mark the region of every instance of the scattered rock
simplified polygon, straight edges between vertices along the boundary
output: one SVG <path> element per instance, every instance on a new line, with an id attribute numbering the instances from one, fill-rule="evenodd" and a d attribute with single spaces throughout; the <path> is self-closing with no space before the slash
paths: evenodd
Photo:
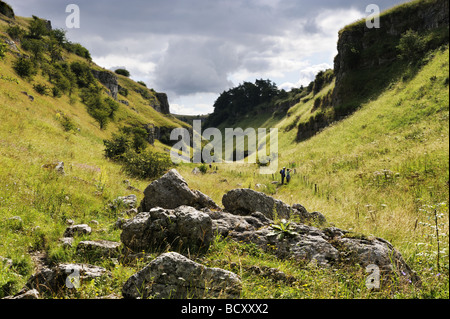
<path id="1" fill-rule="evenodd" d="M 132 209 L 137 207 L 137 196 L 135 195 L 128 195 L 130 196 L 119 197 L 114 201 L 115 203 L 118 202 L 122 202 L 127 208 Z"/>
<path id="2" fill-rule="evenodd" d="M 102 241 L 83 241 L 78 244 L 77 249 L 77 253 L 91 256 L 95 256 L 111 258 L 115 258 L 119 257 L 119 252 L 120 254 L 119 248 L 122 243 L 100 240 Z"/>
<path id="3" fill-rule="evenodd" d="M 122 291 L 123 297 L 129 299 L 148 298 L 165 299 L 169 298 L 176 299 L 183 299 L 190 298 L 194 299 L 211 298 L 217 298 L 232 299 L 239 298 L 242 288 L 242 284 L 240 278 L 235 274 L 231 272 L 216 268 L 209 268 L 194 262 L 179 254 L 171 252 L 162 255 L 157 258 L 141 271 L 129 278 L 123 287 Z"/>
<path id="4" fill-rule="evenodd" d="M 30 95 L 26 92 L 22 92 L 22 94 L 26 95 L 29 99 L 32 103 L 34 101 L 34 97 L 31 95 Z"/>
<path id="5" fill-rule="evenodd" d="M 73 288 L 74 283 L 71 283 L 70 279 L 74 279 L 80 283 L 84 281 L 93 279 L 110 274 L 107 270 L 101 267 L 85 264 L 59 264 L 51 268 L 45 266 L 41 269 L 28 280 L 26 287 L 29 289 L 35 289 L 41 292 L 55 293 L 68 288 Z"/>
<path id="6" fill-rule="evenodd" d="M 49 164 L 45 164 L 41 167 L 45 169 L 53 170 L 62 175 L 65 175 L 64 164 L 64 162 L 58 162 L 56 163 Z"/>
<path id="7" fill-rule="evenodd" d="M 173 250 L 184 251 L 188 249 L 192 252 L 206 250 L 208 249 L 213 240 L 212 221 L 208 215 L 195 209 L 194 207 L 182 206 L 173 210 L 169 210 L 161 208 L 156 208 L 152 209 L 148 212 L 140 213 L 134 218 L 124 223 L 122 227 L 121 241 L 129 248 L 134 251 L 151 250 L 161 251 L 169 248 Z"/>
<path id="8" fill-rule="evenodd" d="M 189 189 L 187 182 L 183 178 L 174 168 L 158 180 L 150 184 L 144 192 L 145 196 L 140 205 L 139 210 L 141 212 L 147 212 L 156 207 L 160 207 L 168 209 L 174 209 L 181 206 L 190 206 L 199 209 L 203 208 L 220 209 L 216 203 L 210 198 L 204 194 L 198 191 Z"/>
<path id="9" fill-rule="evenodd" d="M 88 225 L 84 224 L 80 225 L 76 225 L 70 226 L 66 229 L 64 234 L 63 237 L 73 237 L 76 235 L 87 235 L 91 234 L 92 230 Z"/>
<path id="10" fill-rule="evenodd" d="M 4 298 L 4 299 L 17 300 L 36 300 L 40 298 L 40 294 L 39 293 L 36 289 L 31 289 L 33 290 L 23 291 L 22 291 L 14 296 Z"/>
<path id="11" fill-rule="evenodd" d="M 71 248 L 73 246 L 74 238 L 72 237 L 65 237 L 58 240 L 61 242 L 61 243 L 63 247 L 67 248 Z"/>

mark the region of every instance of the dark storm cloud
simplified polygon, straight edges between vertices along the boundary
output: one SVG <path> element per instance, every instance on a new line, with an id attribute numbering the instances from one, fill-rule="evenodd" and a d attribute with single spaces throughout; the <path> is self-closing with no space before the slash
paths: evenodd
<path id="1" fill-rule="evenodd" d="M 370 0 L 366 1 L 352 0 L 337 1 L 333 0 L 190 0 L 72 0 L 68 2 L 57 0 L 7 0 L 13 7 L 18 15 L 27 16 L 35 15 L 52 20 L 54 27 L 65 28 L 66 7 L 70 2 L 79 5 L 81 12 L 81 28 L 70 30 L 68 34 L 69 38 L 88 47 L 94 59 L 113 65 L 122 65 L 121 58 L 125 61 L 130 61 L 130 71 L 151 81 L 150 86 L 178 95 L 187 95 L 204 92 L 212 92 L 219 93 L 231 85 L 230 75 L 241 70 L 251 73 L 270 73 L 270 68 L 277 67 L 276 59 L 281 60 L 288 50 L 300 50 L 302 45 L 292 43 L 305 34 L 318 34 L 326 32 L 317 19 L 323 12 L 351 8 L 363 13 L 367 5 L 376 2 L 383 10 L 404 1 L 398 0 Z M 304 52 L 314 52 L 313 48 L 319 41 L 303 45 Z M 139 63 L 146 64 L 146 68 L 139 68 Z"/>

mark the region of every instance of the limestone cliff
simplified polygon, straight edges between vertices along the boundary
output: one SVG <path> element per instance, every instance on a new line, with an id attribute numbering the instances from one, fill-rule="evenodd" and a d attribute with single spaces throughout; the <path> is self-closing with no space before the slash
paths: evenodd
<path id="1" fill-rule="evenodd" d="M 448 43 L 449 5 L 449 0 L 421 0 L 405 4 L 392 9 L 380 15 L 380 28 L 367 28 L 365 21 L 361 21 L 347 27 L 340 31 L 338 45 L 338 54 L 335 59 L 334 71 L 336 78 L 336 87 L 334 93 L 333 104 L 334 108 L 338 108 L 353 98 L 356 90 L 361 91 L 361 86 L 370 83 L 358 83 L 362 79 L 352 79 L 352 74 L 363 70 L 378 69 L 393 63 L 398 57 L 397 46 L 401 37 L 406 31 L 411 30 L 421 33 L 442 28 L 444 33 L 446 28 Z M 437 41 L 431 44 L 427 49 L 433 49 L 442 44 Z"/>

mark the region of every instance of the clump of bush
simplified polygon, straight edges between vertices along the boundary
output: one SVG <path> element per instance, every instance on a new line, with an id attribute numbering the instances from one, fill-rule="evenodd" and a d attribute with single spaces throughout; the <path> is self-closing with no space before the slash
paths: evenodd
<path id="1" fill-rule="evenodd" d="M 408 30 L 407 32 L 403 34 L 396 49 L 399 51 L 399 57 L 404 60 L 408 60 L 417 61 L 421 57 L 422 57 L 426 48 L 426 43 L 424 39 L 420 36 L 418 32 L 412 30 Z"/>
<path id="2" fill-rule="evenodd" d="M 118 134 L 114 134 L 112 140 L 104 140 L 105 150 L 105 157 L 118 162 L 122 164 L 124 172 L 133 177 L 146 179 L 147 178 L 153 178 L 161 176 L 166 171 L 171 168 L 173 164 L 168 154 L 151 151 L 148 147 L 147 132 L 145 129 L 138 127 L 123 127 Z"/>
<path id="3" fill-rule="evenodd" d="M 0 43 L 0 59 L 3 59 L 5 57 L 7 50 L 7 45 L 4 43 Z"/>
<path id="4" fill-rule="evenodd" d="M 149 178 L 153 178 L 161 176 L 165 172 L 173 166 L 173 164 L 169 155 L 169 154 L 151 151 L 150 149 L 146 149 L 140 153 L 138 153 L 133 150 L 128 151 L 124 156 L 123 167 L 124 172 L 133 177 L 145 179 Z"/>
<path id="5" fill-rule="evenodd" d="M 83 88 L 81 95 L 82 102 L 87 106 L 87 110 L 90 115 L 99 123 L 101 129 L 105 129 L 109 121 L 114 119 L 115 112 L 119 109 L 119 104 L 113 100 L 109 97 L 103 97 L 102 93 L 102 89 L 94 84 L 92 84 L 87 88 Z"/>
<path id="6" fill-rule="evenodd" d="M 131 75 L 129 71 L 125 69 L 118 69 L 114 71 L 116 72 L 114 73 L 128 77 L 130 77 L 130 75 Z"/>
<path id="7" fill-rule="evenodd" d="M 41 95 L 49 95 L 50 90 L 47 85 L 38 83 L 33 86 L 34 90 Z"/>
<path id="8" fill-rule="evenodd" d="M 25 78 L 30 78 L 36 74 L 37 74 L 37 71 L 33 63 L 29 58 L 21 57 L 14 63 L 13 67 L 16 72 L 20 77 Z"/>

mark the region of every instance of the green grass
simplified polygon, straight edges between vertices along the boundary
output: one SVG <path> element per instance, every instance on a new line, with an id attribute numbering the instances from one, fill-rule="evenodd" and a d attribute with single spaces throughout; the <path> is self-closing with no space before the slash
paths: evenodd
<path id="1" fill-rule="evenodd" d="M 449 99 L 448 92 L 449 50 L 445 48 L 433 52 L 426 59 L 423 67 L 413 71 L 407 67 L 403 76 L 374 99 L 365 103 L 351 116 L 329 127 L 315 137 L 300 143 L 295 142 L 297 133 L 292 124 L 308 121 L 317 111 L 313 111 L 314 98 L 325 95 L 334 87 L 334 83 L 324 88 L 316 97 L 306 96 L 282 118 L 270 115 L 245 118 L 236 127 L 279 127 L 280 165 L 295 168 L 297 172 L 289 186 L 277 187 L 270 183 L 279 176 L 262 176 L 254 164 L 216 165 L 218 169 L 201 175 L 193 175 L 194 163 L 177 167 L 192 189 L 198 189 L 220 204 L 222 197 L 227 191 L 240 187 L 257 189 L 256 184 L 267 185 L 260 190 L 289 204 L 300 203 L 310 211 L 321 211 L 333 225 L 343 229 L 384 238 L 392 242 L 424 282 L 421 288 L 393 283 L 376 292 L 369 292 L 365 286 L 365 269 L 323 269 L 305 266 L 289 260 L 281 261 L 252 245 L 217 238 L 205 256 L 191 256 L 196 261 L 212 267 L 220 267 L 238 273 L 243 281 L 242 298 L 318 299 L 371 298 L 376 299 L 449 298 L 448 273 L 448 205 L 438 209 L 443 215 L 441 233 L 447 235 L 441 239 L 441 270 L 437 269 L 435 252 L 438 247 L 431 228 L 426 225 L 431 214 L 422 210 L 424 204 L 448 203 L 449 157 Z M 19 78 L 11 68 L 14 57 L 9 52 L 0 63 L 0 256 L 12 259 L 12 268 L 0 263 L 0 297 L 18 292 L 35 269 L 32 255 L 38 251 L 45 253 L 51 262 L 87 262 L 107 268 L 113 276 L 86 283 L 80 289 L 47 298 L 93 298 L 112 295 L 121 297 L 121 288 L 127 279 L 147 264 L 142 259 L 134 264 L 125 264 L 114 260 L 93 258 L 77 254 L 75 245 L 83 239 L 120 241 L 120 231 L 113 226 L 121 214 L 108 208 L 108 204 L 117 197 L 134 193 L 141 200 L 144 194 L 127 190 L 124 180 L 129 180 L 134 187 L 143 190 L 151 181 L 130 178 L 123 173 L 119 165 L 104 158 L 103 139 L 108 138 L 122 125 L 142 122 L 171 127 L 184 125 L 180 121 L 156 113 L 141 96 L 133 91 L 134 84 L 130 79 L 119 77 L 119 82 L 131 92 L 127 99 L 138 112 L 121 105 L 116 120 L 104 130 L 88 115 L 85 106 L 77 99 L 71 101 L 67 96 L 57 99 L 36 94 L 31 83 Z M 67 227 L 67 219 L 91 225 L 93 232 L 90 236 L 77 238 L 73 248 L 63 248 L 58 241 Z M 295 279 L 292 283 L 280 282 L 269 276 L 257 275 L 251 270 L 252 266 L 276 268 Z M 65 162 L 66 175 L 62 176 L 40 167 L 57 160 Z M 66 131 L 58 115 L 62 111 L 80 130 Z M 26 91 L 37 98 L 32 104 L 22 91 Z M 157 141 L 154 149 L 161 150 L 167 147 Z M 7 25 L 0 20 L 0 29 Z M 46 81 L 38 74 L 37 81 Z M 20 23 L 26 23 L 26 19 L 18 18 Z"/>

